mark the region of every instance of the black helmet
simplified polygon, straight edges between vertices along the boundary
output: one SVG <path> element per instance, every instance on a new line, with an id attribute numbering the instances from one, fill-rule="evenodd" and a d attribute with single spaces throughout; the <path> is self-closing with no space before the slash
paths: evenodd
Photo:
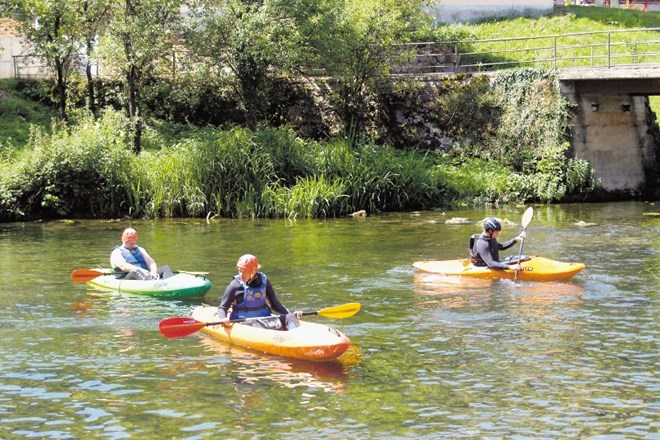
<path id="1" fill-rule="evenodd" d="M 501 231 L 501 223 L 496 219 L 491 217 L 484 219 L 484 227 L 483 225 L 484 231 L 492 230 L 490 231 Z"/>

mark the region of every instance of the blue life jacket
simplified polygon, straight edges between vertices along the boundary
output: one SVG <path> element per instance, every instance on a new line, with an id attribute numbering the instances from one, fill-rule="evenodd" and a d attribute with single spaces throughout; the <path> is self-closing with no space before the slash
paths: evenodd
<path id="1" fill-rule="evenodd" d="M 139 247 L 137 246 L 130 250 L 123 246 L 120 246 L 119 248 L 122 255 L 126 262 L 130 264 L 138 266 L 146 270 L 150 270 L 143 256 Z"/>
<path id="2" fill-rule="evenodd" d="M 267 285 L 268 281 L 266 275 L 260 272 L 258 274 L 261 280 L 261 283 L 259 287 L 251 287 L 242 280 L 239 275 L 233 277 L 240 282 L 244 289 L 244 297 L 242 302 L 233 306 L 230 319 L 235 319 L 270 316 L 271 314 L 271 310 L 267 304 Z"/>

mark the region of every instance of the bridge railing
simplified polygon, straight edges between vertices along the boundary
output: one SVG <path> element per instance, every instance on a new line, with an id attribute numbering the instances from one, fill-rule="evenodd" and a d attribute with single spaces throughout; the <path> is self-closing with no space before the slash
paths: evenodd
<path id="1" fill-rule="evenodd" d="M 406 55 L 403 62 L 398 64 L 393 73 L 407 74 L 442 72 L 461 72 L 490 71 L 518 67 L 566 68 L 573 67 L 609 67 L 660 63 L 660 28 L 651 28 L 585 32 L 543 36 L 498 39 L 411 43 L 399 46 Z"/>

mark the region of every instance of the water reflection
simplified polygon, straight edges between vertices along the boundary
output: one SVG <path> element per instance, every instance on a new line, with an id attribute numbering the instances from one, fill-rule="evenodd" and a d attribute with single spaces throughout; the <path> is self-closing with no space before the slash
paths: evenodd
<path id="1" fill-rule="evenodd" d="M 254 384 L 264 381 L 272 381 L 286 388 L 295 388 L 299 387 L 322 390 L 328 392 L 343 393 L 348 380 L 347 365 L 340 359 L 328 362 L 315 362 L 293 359 L 288 359 L 255 352 L 239 347 L 226 344 L 200 335 L 199 342 L 206 352 L 211 352 L 220 359 L 213 358 L 207 361 L 207 366 L 217 366 L 221 368 L 228 362 L 233 363 L 232 370 L 243 384 Z"/>
<path id="2" fill-rule="evenodd" d="M 170 266 L 210 272 L 214 288 L 204 300 L 164 300 L 93 290 L 70 281 L 69 274 L 76 268 L 107 264 L 109 249 L 123 225 L 91 221 L 2 225 L 0 232 L 0 260 L 7 269 L 0 292 L 0 438 L 239 438 L 292 437 L 309 439 L 350 438 L 442 439 L 457 438 L 572 438 L 649 439 L 658 437 L 657 383 L 659 219 L 641 216 L 654 207 L 641 203 L 536 206 L 524 252 L 563 261 L 584 261 L 588 268 L 569 281 L 536 283 L 450 278 L 415 272 L 411 262 L 426 259 L 446 260 L 464 255 L 467 236 L 479 230 L 472 225 L 446 225 L 438 212 L 388 214 L 358 219 L 311 221 L 224 220 L 208 224 L 194 220 L 134 221 L 147 248 Z M 357 301 L 364 309 L 352 318 L 327 322 L 350 337 L 355 346 L 335 363 L 317 364 L 263 355 L 193 335 L 166 340 L 156 329 L 161 318 L 186 315 L 202 301 L 216 304 L 233 272 L 237 256 L 250 251 L 259 255 L 286 306 L 308 310 Z M 478 219 L 492 214 L 517 220 L 524 209 L 511 207 L 500 210 L 462 210 L 447 215 Z M 593 227 L 577 227 L 576 221 L 598 224 Z"/>

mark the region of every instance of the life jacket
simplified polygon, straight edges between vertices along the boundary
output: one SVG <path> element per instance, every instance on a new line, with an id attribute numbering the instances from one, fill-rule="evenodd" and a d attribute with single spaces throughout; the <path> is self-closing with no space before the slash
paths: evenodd
<path id="1" fill-rule="evenodd" d="M 468 247 L 470 260 L 474 266 L 485 266 L 487 265 L 481 257 L 475 250 L 476 242 L 484 236 L 481 234 L 474 234 L 469 237 L 469 242 Z"/>
<path id="2" fill-rule="evenodd" d="M 146 262 L 140 248 L 137 246 L 130 250 L 123 246 L 118 246 L 123 257 L 127 263 L 138 266 L 146 270 L 149 270 L 149 267 Z"/>
<path id="3" fill-rule="evenodd" d="M 230 319 L 235 319 L 270 316 L 271 310 L 267 304 L 267 285 L 268 281 L 265 274 L 259 272 L 258 275 L 261 280 L 260 287 L 251 287 L 241 279 L 240 274 L 234 277 L 242 286 L 244 290 L 244 296 L 242 302 L 233 306 Z"/>

